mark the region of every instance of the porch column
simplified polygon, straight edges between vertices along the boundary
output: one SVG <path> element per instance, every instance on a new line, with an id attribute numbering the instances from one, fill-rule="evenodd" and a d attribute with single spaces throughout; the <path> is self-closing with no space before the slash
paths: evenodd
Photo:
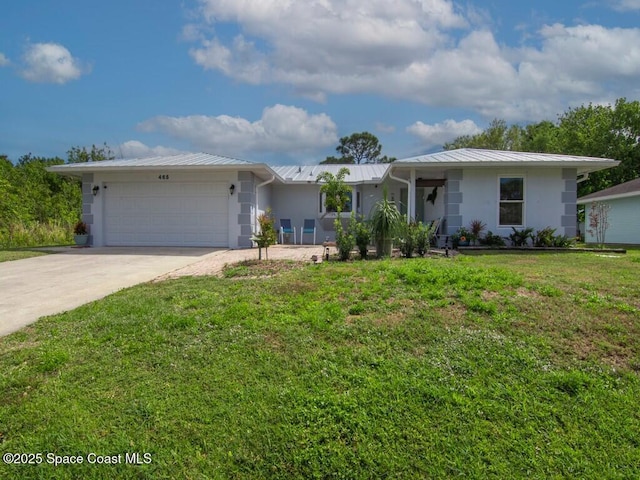
<path id="1" fill-rule="evenodd" d="M 415 197 L 416 173 L 415 169 L 410 169 L 410 183 L 408 186 L 408 215 L 409 219 L 415 219 L 416 213 L 416 199 Z"/>

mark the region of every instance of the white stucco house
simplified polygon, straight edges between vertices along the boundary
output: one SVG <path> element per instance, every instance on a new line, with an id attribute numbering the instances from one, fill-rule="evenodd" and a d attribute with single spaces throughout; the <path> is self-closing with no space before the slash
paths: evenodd
<path id="1" fill-rule="evenodd" d="M 250 248 L 258 214 L 270 207 L 278 225 L 279 219 L 290 219 L 293 226 L 299 230 L 305 219 L 315 219 L 318 242 L 333 238 L 333 213 L 325 212 L 316 175 L 325 170 L 335 173 L 344 165 L 276 166 L 199 153 L 161 157 L 69 164 L 50 167 L 50 171 L 81 177 L 83 187 L 83 220 L 90 226 L 91 244 L 95 246 L 201 246 L 239 248 Z M 440 218 L 443 235 L 451 234 L 474 219 L 481 219 L 494 234 L 508 235 L 513 227 L 555 228 L 559 234 L 574 236 L 576 231 L 577 182 L 591 172 L 616 166 L 619 162 L 609 159 L 546 154 L 467 149 L 460 149 L 398 160 L 391 164 L 347 165 L 351 173 L 345 180 L 353 189 L 350 209 L 367 217 L 386 185 L 390 196 L 409 217 L 425 222 Z"/>
<path id="2" fill-rule="evenodd" d="M 589 215 L 591 211 L 591 205 L 595 202 L 606 203 L 610 208 L 608 215 L 608 221 L 610 225 L 606 232 L 605 242 L 615 244 L 640 244 L 640 178 L 632 180 L 585 196 L 578 199 L 577 203 L 585 206 L 585 242 L 590 243 L 596 243 L 595 237 L 589 233 Z"/>

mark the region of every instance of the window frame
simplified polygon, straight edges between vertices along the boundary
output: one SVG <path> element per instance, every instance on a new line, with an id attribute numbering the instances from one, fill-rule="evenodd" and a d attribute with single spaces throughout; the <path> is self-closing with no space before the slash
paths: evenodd
<path id="1" fill-rule="evenodd" d="M 360 210 L 360 204 L 361 200 L 360 191 L 355 188 L 354 186 L 350 186 L 351 192 L 351 198 L 350 202 L 351 208 L 350 210 L 341 212 L 341 216 L 346 214 L 350 215 L 352 211 L 357 212 Z M 320 191 L 319 194 L 319 214 L 322 215 L 332 214 L 336 214 L 338 212 L 327 212 L 325 208 L 325 202 L 326 194 Z M 354 206 L 354 197 L 357 203 Z"/>
<path id="2" fill-rule="evenodd" d="M 499 174 L 497 181 L 497 223 L 498 228 L 503 228 L 518 227 L 523 228 L 526 224 L 526 192 L 527 188 L 526 183 L 526 176 L 523 174 Z M 501 195 L 502 179 L 522 179 L 522 200 L 502 200 Z M 521 215 L 521 224 L 501 224 L 501 204 L 517 204 L 521 205 L 522 212 Z"/>

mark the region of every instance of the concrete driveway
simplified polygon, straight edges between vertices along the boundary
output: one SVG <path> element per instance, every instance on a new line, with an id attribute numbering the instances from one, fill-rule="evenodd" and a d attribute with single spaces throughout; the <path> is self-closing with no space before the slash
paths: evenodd
<path id="1" fill-rule="evenodd" d="M 219 250 L 208 248 L 180 248 L 154 247 L 134 248 L 107 247 L 103 248 L 67 248 L 53 249 L 58 253 L 37 257 L 0 263 L 0 336 L 6 335 L 34 322 L 42 316 L 56 314 L 104 297 L 118 290 L 148 281 L 201 260 Z"/>

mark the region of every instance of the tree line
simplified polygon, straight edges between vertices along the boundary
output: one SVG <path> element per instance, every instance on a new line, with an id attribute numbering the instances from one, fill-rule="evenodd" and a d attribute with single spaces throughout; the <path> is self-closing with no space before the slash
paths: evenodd
<path id="1" fill-rule="evenodd" d="M 94 146 L 90 149 L 83 147 L 73 147 L 68 151 L 66 160 L 59 157 L 44 157 L 34 156 L 30 153 L 22 156 L 14 163 L 5 155 L 0 155 L 0 245 L 5 247 L 24 246 L 46 243 L 58 243 L 70 238 L 71 228 L 81 217 L 82 205 L 81 183 L 79 179 L 48 172 L 47 168 L 55 165 L 112 159 L 114 155 L 106 144 L 101 147 Z"/>
<path id="2" fill-rule="evenodd" d="M 444 149 L 473 148 L 561 154 L 615 159 L 621 162 L 618 167 L 592 173 L 586 181 L 579 183 L 577 195 L 582 196 L 640 177 L 640 102 L 620 98 L 612 105 L 590 105 L 572 108 L 561 114 L 556 122 L 544 121 L 524 126 L 507 124 L 504 120 L 495 119 L 484 131 L 476 135 L 458 137 L 453 141 L 444 145 Z"/>

